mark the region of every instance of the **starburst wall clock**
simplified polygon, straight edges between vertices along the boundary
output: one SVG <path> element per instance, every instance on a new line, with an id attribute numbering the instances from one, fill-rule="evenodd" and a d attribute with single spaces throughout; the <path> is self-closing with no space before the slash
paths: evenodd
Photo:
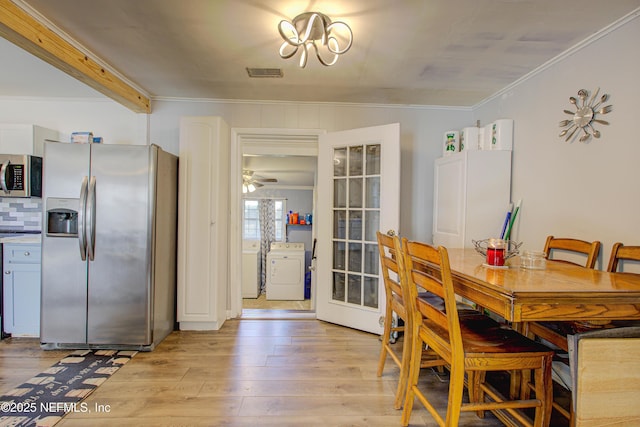
<path id="1" fill-rule="evenodd" d="M 590 97 L 587 90 L 581 89 L 577 92 L 578 98 L 572 97 L 569 98 L 570 103 L 575 107 L 575 111 L 564 109 L 564 113 L 574 116 L 571 119 L 563 120 L 559 123 L 560 127 L 565 128 L 558 136 L 563 137 L 566 135 L 565 141 L 569 141 L 573 136 L 578 137 L 580 134 L 579 141 L 585 142 L 592 136 L 595 138 L 600 138 L 601 134 L 600 130 L 595 129 L 594 124 L 609 125 L 609 122 L 598 118 L 599 115 L 604 115 L 612 111 L 612 105 L 602 106 L 609 98 L 609 94 L 603 94 L 598 99 L 599 87 Z"/>

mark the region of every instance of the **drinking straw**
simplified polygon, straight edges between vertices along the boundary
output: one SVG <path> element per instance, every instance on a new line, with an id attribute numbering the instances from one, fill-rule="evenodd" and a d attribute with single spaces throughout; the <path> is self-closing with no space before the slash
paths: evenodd
<path id="1" fill-rule="evenodd" d="M 517 203 L 514 211 L 511 217 L 509 225 L 505 236 L 505 240 L 509 240 L 510 238 L 511 231 L 517 215 L 519 211 L 521 205 L 522 199 L 519 199 Z"/>
<path id="2" fill-rule="evenodd" d="M 506 214 L 505 219 L 500 236 L 501 239 L 504 239 L 505 233 L 508 225 L 510 221 L 510 219 L 513 209 L 513 203 L 510 203 L 509 206 L 508 210 Z"/>

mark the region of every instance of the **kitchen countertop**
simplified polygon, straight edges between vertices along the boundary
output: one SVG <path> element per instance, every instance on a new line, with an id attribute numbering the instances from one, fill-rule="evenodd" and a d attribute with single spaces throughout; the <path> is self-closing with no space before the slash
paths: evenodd
<path id="1" fill-rule="evenodd" d="M 16 243 L 37 244 L 41 244 L 41 234 L 27 234 L 15 233 L 17 234 L 7 237 L 0 237 L 0 243 Z"/>

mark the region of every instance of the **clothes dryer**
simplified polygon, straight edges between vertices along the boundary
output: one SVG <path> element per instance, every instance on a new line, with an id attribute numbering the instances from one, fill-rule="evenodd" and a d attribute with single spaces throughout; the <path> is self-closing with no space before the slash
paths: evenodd
<path id="1" fill-rule="evenodd" d="M 271 244 L 269 253 L 267 255 L 267 265 L 266 296 L 267 300 L 304 300 L 305 257 L 304 243 L 287 243 L 275 242 Z"/>

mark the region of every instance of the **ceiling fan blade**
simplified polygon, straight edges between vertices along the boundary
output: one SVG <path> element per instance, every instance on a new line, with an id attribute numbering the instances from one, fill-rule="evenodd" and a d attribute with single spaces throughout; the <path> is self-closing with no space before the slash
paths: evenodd
<path id="1" fill-rule="evenodd" d="M 244 180 L 248 182 L 255 183 L 263 182 L 264 183 L 276 183 L 279 181 L 275 178 L 266 178 L 255 174 L 255 171 L 247 169 L 243 169 L 242 174 Z"/>

